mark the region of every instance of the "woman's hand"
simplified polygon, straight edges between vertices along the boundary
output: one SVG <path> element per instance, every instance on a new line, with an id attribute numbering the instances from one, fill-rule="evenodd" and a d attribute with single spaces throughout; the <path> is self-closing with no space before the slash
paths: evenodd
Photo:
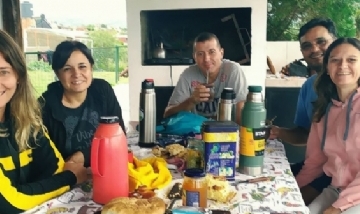
<path id="1" fill-rule="evenodd" d="M 68 162 L 72 162 L 77 163 L 84 164 L 85 161 L 84 156 L 82 152 L 79 151 L 75 153 L 66 160 Z"/>
<path id="2" fill-rule="evenodd" d="M 336 208 L 332 206 L 330 207 L 323 212 L 323 214 L 340 214 L 343 212 L 338 208 Z"/>
<path id="3" fill-rule="evenodd" d="M 75 163 L 70 161 L 71 162 L 66 162 L 64 166 L 64 170 L 68 170 L 72 172 L 76 177 L 77 181 L 77 185 L 78 184 L 85 182 L 87 179 L 87 171 L 83 164 L 79 163 Z"/>

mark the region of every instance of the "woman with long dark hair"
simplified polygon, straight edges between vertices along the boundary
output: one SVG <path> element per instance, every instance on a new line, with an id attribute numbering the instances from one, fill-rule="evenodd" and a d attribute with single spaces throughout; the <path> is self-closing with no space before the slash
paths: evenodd
<path id="1" fill-rule="evenodd" d="M 319 176 L 324 172 L 333 179 L 331 183 L 309 206 L 310 213 L 339 214 L 337 213 L 354 214 L 360 214 L 360 132 L 357 130 L 360 126 L 360 40 L 353 38 L 339 38 L 331 44 L 324 55 L 323 64 L 323 70 L 319 74 L 315 83 L 315 89 L 318 95 L 318 99 L 314 104 L 314 117 L 307 144 L 307 151 L 305 163 L 302 169 L 296 177 L 298 184 L 300 188 L 306 185 Z"/>

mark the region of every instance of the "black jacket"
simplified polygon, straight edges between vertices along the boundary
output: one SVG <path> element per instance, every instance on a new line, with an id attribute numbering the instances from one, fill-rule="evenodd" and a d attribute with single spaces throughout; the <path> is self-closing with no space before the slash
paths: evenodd
<path id="1" fill-rule="evenodd" d="M 42 112 L 44 124 L 47 127 L 50 137 L 57 147 L 62 155 L 64 159 L 66 159 L 79 150 L 72 148 L 69 142 L 67 144 L 67 132 L 64 124 L 64 120 L 67 116 L 67 113 L 62 103 L 63 92 L 64 90 L 60 82 L 58 81 L 48 85 L 48 88 L 39 99 L 42 106 Z M 126 134 L 121 108 L 116 97 L 113 89 L 109 83 L 102 79 L 93 79 L 92 83 L 88 89 L 85 106 L 93 110 L 100 116 L 118 116 L 120 120 L 119 124 Z M 90 147 L 80 150 L 84 154 L 85 162 L 84 166 L 88 167 L 90 164 Z M 94 133 L 97 127 L 92 130 L 85 130 Z"/>
<path id="2" fill-rule="evenodd" d="M 71 186 L 76 184 L 76 176 L 70 171 L 63 171 L 64 161 L 59 152 L 49 138 L 47 134 L 39 133 L 35 142 L 34 138 L 30 135 L 29 142 L 30 148 L 20 152 L 14 136 L 15 131 L 12 121 L 8 120 L 4 123 L 0 123 L 0 128 L 3 135 L 0 138 L 0 181 L 1 185 L 0 198 L 0 214 L 6 214 L 21 213 L 49 200 L 69 190 Z"/>

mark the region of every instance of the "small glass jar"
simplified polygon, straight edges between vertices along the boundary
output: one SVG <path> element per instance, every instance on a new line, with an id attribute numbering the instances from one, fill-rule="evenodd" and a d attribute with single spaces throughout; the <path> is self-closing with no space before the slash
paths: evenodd
<path id="1" fill-rule="evenodd" d="M 186 169 L 190 169 L 194 168 L 199 169 L 204 169 L 204 142 L 201 140 L 194 138 L 189 138 L 188 141 L 187 151 L 186 160 Z"/>
<path id="2" fill-rule="evenodd" d="M 183 206 L 197 207 L 206 208 L 207 206 L 207 183 L 205 177 L 205 173 L 203 169 L 189 169 L 185 170 L 184 174 L 183 187 L 182 185 L 183 191 L 182 198 Z"/>

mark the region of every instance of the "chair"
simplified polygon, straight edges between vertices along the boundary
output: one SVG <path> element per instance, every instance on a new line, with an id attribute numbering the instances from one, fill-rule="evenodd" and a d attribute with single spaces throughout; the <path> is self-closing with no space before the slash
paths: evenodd
<path id="1" fill-rule="evenodd" d="M 156 100 L 156 124 L 159 125 L 163 119 L 163 115 L 165 110 L 168 105 L 169 100 L 172 94 L 175 87 L 173 86 L 155 86 Z"/>

